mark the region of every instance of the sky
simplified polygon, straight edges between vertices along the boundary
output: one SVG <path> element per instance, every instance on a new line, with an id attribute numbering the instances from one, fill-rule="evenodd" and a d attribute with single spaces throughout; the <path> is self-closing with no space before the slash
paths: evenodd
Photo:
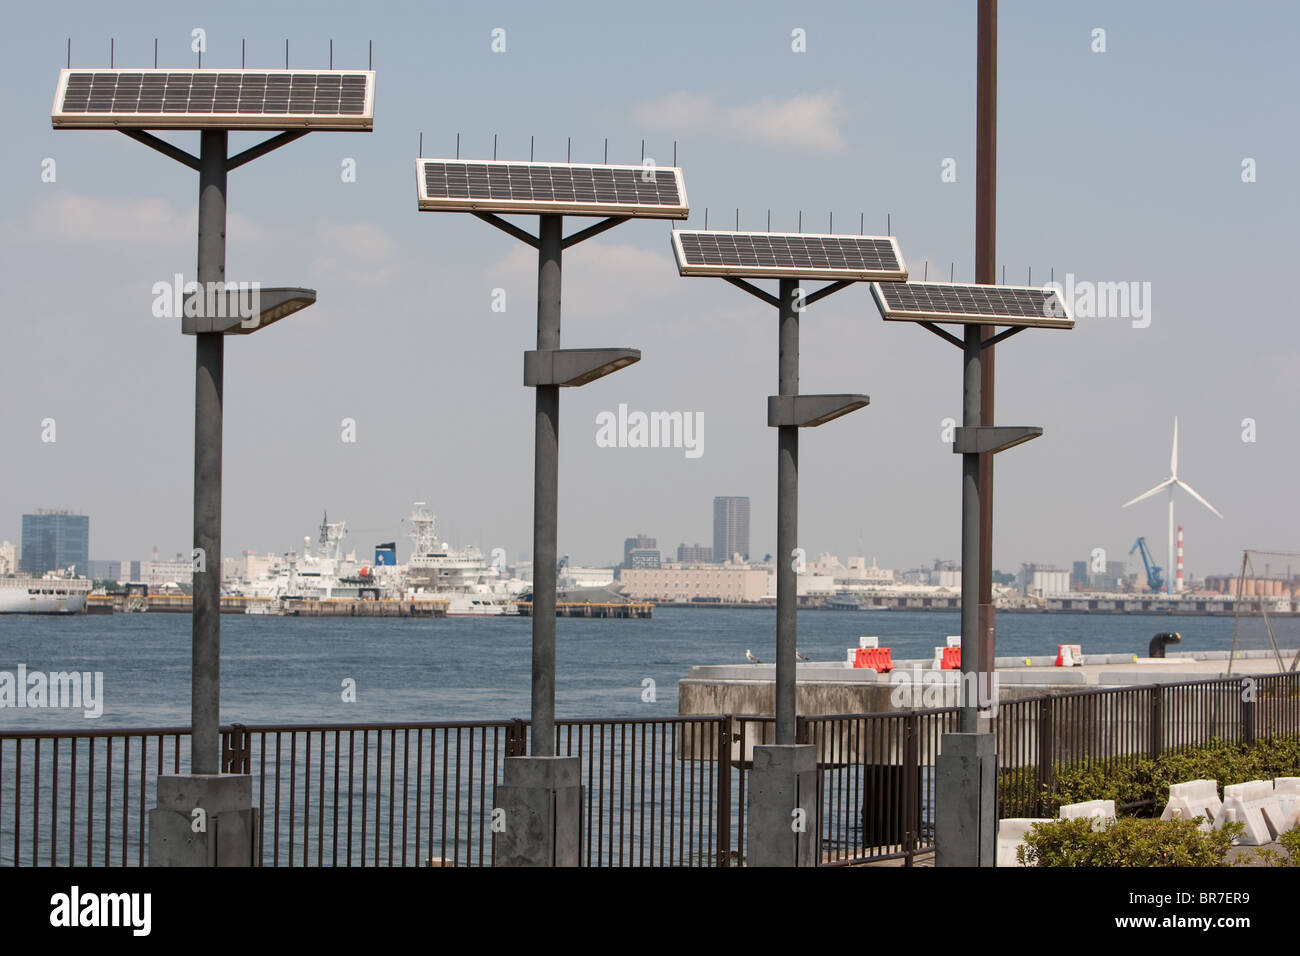
<path id="1" fill-rule="evenodd" d="M 115 132 L 51 130 L 50 107 L 70 37 L 72 66 L 121 66 L 160 66 L 194 67 L 193 30 L 205 31 L 205 66 L 255 67 L 301 67 L 350 67 L 378 71 L 373 133 L 314 133 L 230 174 L 227 278 L 317 289 L 317 304 L 271 328 L 226 342 L 223 553 L 288 551 L 314 532 L 323 512 L 349 523 L 348 545 L 363 553 L 400 535 L 413 501 L 428 501 L 447 540 L 520 556 L 531 551 L 533 391 L 522 386 L 521 352 L 535 347 L 536 252 L 470 216 L 416 212 L 415 157 L 474 157 L 524 159 L 599 161 L 638 163 L 644 155 L 683 167 L 693 227 L 757 229 L 824 231 L 895 234 L 914 278 L 974 280 L 975 3 L 661 3 L 651 4 L 70 3 L 9 8 L 0 38 L 5 148 L 0 155 L 0 251 L 7 301 L 0 361 L 0 539 L 19 540 L 22 513 L 65 507 L 90 515 L 92 559 L 189 552 L 192 508 L 194 341 L 151 311 L 153 283 L 194 273 L 197 174 Z M 1300 549 L 1294 487 L 1300 334 L 1289 286 L 1300 192 L 1293 168 L 1300 146 L 1295 47 L 1300 8 L 1281 3 L 1000 3 L 997 260 L 1010 282 L 1136 283 L 1146 315 L 1078 317 L 1074 330 L 1030 330 L 997 348 L 997 423 L 1042 425 L 1045 435 L 996 459 L 994 565 L 1008 570 L 1027 560 L 1066 567 L 1100 549 L 1121 560 L 1139 535 L 1164 556 L 1166 498 L 1120 506 L 1168 476 L 1174 418 L 1179 417 L 1179 474 L 1225 517 L 1179 495 L 1189 574 L 1228 573 L 1246 548 Z M 559 549 L 577 565 L 618 562 L 625 536 L 651 534 L 671 556 L 679 542 L 710 544 L 713 496 L 750 496 L 753 555 L 775 551 L 776 433 L 765 425 L 766 396 L 777 391 L 776 311 L 720 280 L 677 276 L 666 221 L 632 221 L 565 252 L 563 346 L 641 348 L 641 363 L 562 396 Z M 868 393 L 870 407 L 800 435 L 800 544 L 807 553 L 875 556 L 882 567 L 912 567 L 959 555 L 960 467 L 943 430 L 961 415 L 961 352 L 914 325 L 884 322 L 861 283 L 811 306 L 801 320 L 801 390 Z M 703 449 L 599 447 L 596 417 L 619 408 L 703 415 Z M 198 133 L 168 135 L 196 152 Z M 232 152 L 259 138 L 232 133 Z"/>

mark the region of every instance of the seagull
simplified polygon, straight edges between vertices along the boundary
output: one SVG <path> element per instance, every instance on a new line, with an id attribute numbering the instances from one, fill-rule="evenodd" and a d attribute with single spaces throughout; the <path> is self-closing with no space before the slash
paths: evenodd
<path id="1" fill-rule="evenodd" d="M 754 655 L 753 655 L 750 649 L 746 649 L 746 657 L 749 662 L 757 664 L 762 662 Z"/>
<path id="2" fill-rule="evenodd" d="M 803 655 L 796 647 L 795 655 L 797 660 L 802 661 L 806 661 L 810 659 L 805 655 Z"/>

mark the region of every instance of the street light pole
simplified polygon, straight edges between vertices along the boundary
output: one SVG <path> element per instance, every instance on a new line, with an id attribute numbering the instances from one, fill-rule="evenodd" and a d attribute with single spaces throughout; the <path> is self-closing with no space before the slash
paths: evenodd
<path id="1" fill-rule="evenodd" d="M 559 385 L 555 384 L 536 385 L 532 635 L 531 752 L 532 756 L 554 756 L 557 569 Z M 562 254 L 562 215 L 539 216 L 539 243 L 537 345 L 539 351 L 560 349 Z"/>
<path id="2" fill-rule="evenodd" d="M 217 331 L 196 334 L 196 364 L 193 529 L 194 549 L 192 640 L 192 718 L 191 771 L 196 774 L 220 773 L 219 730 L 220 680 L 220 603 L 224 336 Z M 226 251 L 226 203 L 228 131 L 222 129 L 201 130 L 197 279 L 204 302 L 209 283 L 224 283 Z"/>
<path id="3" fill-rule="evenodd" d="M 799 430 L 796 424 L 778 426 L 777 553 L 777 623 L 775 673 L 775 732 L 777 745 L 796 744 L 796 723 L 797 572 L 794 564 L 797 545 L 798 508 L 798 470 Z M 799 391 L 799 316 L 797 297 L 800 291 L 796 279 L 784 278 L 779 281 L 779 372 L 778 395 L 795 397 Z"/>

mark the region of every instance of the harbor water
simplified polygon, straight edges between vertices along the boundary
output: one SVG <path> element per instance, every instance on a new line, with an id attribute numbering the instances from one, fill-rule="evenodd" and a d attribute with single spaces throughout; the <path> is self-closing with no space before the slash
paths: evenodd
<path id="1" fill-rule="evenodd" d="M 510 719 L 529 715 L 530 623 L 526 618 L 366 619 L 311 619 L 230 615 L 222 618 L 222 722 L 260 723 Z M 744 663 L 746 649 L 770 663 L 775 639 L 775 612 L 767 609 L 658 609 L 651 620 L 559 620 L 556 713 L 561 718 L 670 717 L 677 712 L 677 682 L 696 664 Z M 103 715 L 87 721 L 80 710 L 0 708 L 0 728 L 96 728 L 189 725 L 190 618 L 186 615 L 145 613 L 62 617 L 0 616 L 0 670 L 103 672 Z M 1054 654 L 1058 643 L 1080 643 L 1085 653 L 1129 652 L 1144 656 L 1153 633 L 1179 631 L 1184 641 L 1171 650 L 1223 650 L 1232 647 L 1233 618 L 1003 613 L 997 620 L 997 654 L 1007 656 Z M 899 659 L 926 658 L 960 627 L 956 612 L 808 611 L 799 615 L 799 649 L 812 660 L 842 660 L 861 635 L 873 635 Z M 1240 647 L 1268 647 L 1261 620 L 1242 618 Z M 1271 620 L 1280 647 L 1300 646 L 1300 620 Z M 355 682 L 355 701 L 345 700 L 348 682 Z"/>

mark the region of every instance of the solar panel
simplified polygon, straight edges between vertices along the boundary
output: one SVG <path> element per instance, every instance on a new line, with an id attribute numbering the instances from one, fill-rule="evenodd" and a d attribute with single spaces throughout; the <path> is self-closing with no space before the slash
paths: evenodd
<path id="1" fill-rule="evenodd" d="M 372 130 L 375 75 L 373 71 L 207 70 L 64 70 L 60 73 L 52 114 L 54 128 L 112 129 L 117 128 L 153 129 L 174 128 Z"/>
<path id="2" fill-rule="evenodd" d="M 873 284 L 872 291 L 883 317 L 888 320 L 1015 326 L 1071 328 L 1074 321 L 1065 304 L 1054 290 L 1035 287 L 916 282 L 885 284 Z"/>
<path id="3" fill-rule="evenodd" d="M 671 236 L 680 274 L 686 276 L 809 278 L 903 281 L 908 277 L 906 267 L 894 237 L 746 232 L 675 230 Z"/>
<path id="4" fill-rule="evenodd" d="M 688 218 L 689 210 L 681 169 L 674 167 L 533 163 L 469 160 L 421 159 L 417 161 L 418 208 L 422 211 L 444 211 L 498 213 L 548 213 L 584 216 L 619 216 L 678 219 Z"/>

